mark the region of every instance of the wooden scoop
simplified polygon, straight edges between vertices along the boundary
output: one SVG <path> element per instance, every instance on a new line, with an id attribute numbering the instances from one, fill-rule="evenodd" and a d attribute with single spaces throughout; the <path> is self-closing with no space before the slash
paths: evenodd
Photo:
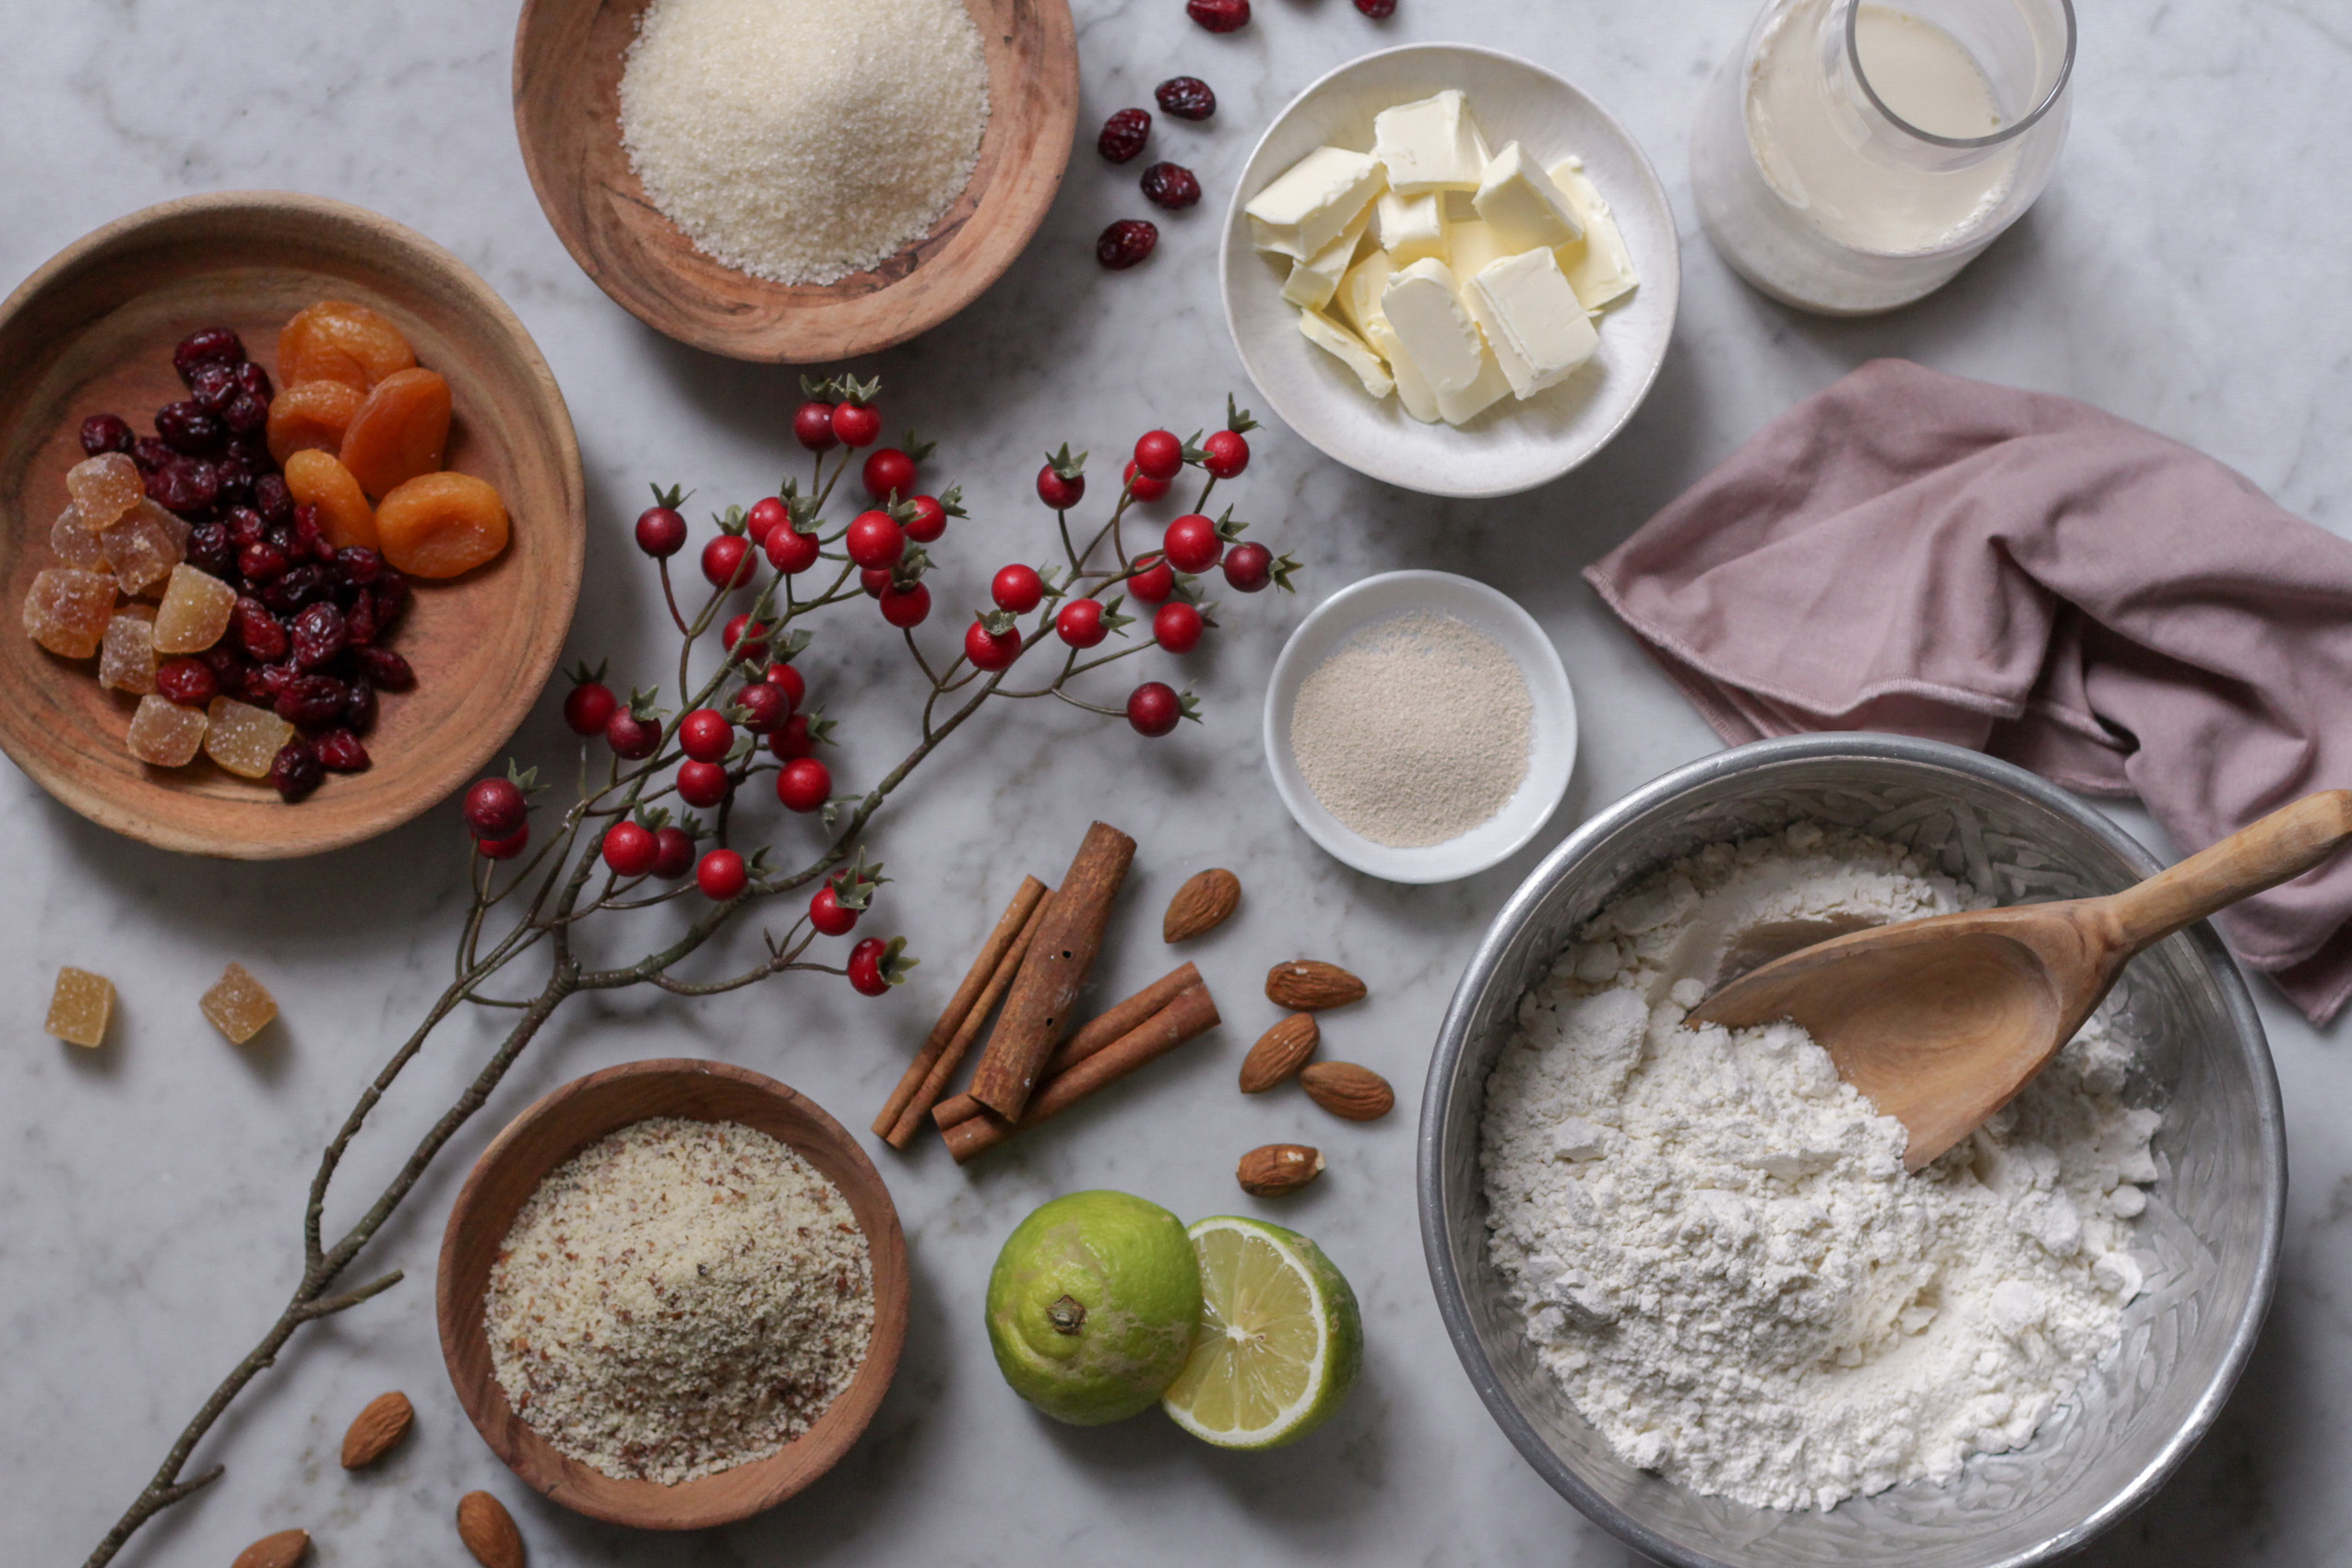
<path id="1" fill-rule="evenodd" d="M 2131 957 L 2169 933 L 2319 865 L 2352 836 L 2352 790 L 2338 790 L 2302 799 L 2128 890 L 2111 896 L 1944 915 L 1860 931 L 1794 951 L 1724 985 L 1693 1012 L 1694 1020 L 1741 1028 L 1790 1018 L 1830 1052 L 1840 1076 L 1908 1129 L 1906 1166 L 1915 1172 L 1962 1139 L 2022 1089 L 2088 1019 Z"/>

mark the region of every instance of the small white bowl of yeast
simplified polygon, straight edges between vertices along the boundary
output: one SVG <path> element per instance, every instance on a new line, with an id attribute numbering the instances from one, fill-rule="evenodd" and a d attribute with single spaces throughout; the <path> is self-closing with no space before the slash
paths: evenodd
<path id="1" fill-rule="evenodd" d="M 1403 570 L 1360 579 L 1317 606 L 1289 638 L 1270 678 L 1263 721 L 1264 748 L 1276 790 L 1299 826 L 1322 848 L 1356 870 L 1397 884 L 1434 884 L 1460 879 L 1497 864 L 1532 840 L 1566 793 L 1578 745 L 1574 694 L 1556 647 L 1534 618 L 1504 593 L 1467 577 L 1431 570 Z M 1418 842 L 1424 824 L 1460 827 L 1436 842 Z M 1524 740 L 1525 769 L 1513 785 L 1510 764 Z M 1496 655 L 1516 671 L 1516 691 Z M 1333 798 L 1318 796 L 1315 775 Z"/>
<path id="2" fill-rule="evenodd" d="M 1568 473 L 1605 445 L 1632 417 L 1655 381 L 1670 339 L 1680 292 L 1679 240 L 1666 193 L 1645 155 L 1619 123 L 1575 86 L 1533 64 L 1493 51 L 1458 44 L 1417 44 L 1370 54 L 1342 66 L 1305 89 L 1274 119 L 1251 156 L 1228 208 L 1220 260 L 1224 308 L 1237 350 L 1264 402 L 1302 437 L 1336 461 L 1400 488 L 1435 495 L 1479 497 L 1515 494 Z M 1322 146 L 1370 152 L 1375 114 L 1450 89 L 1460 89 L 1489 148 L 1497 153 L 1517 141 L 1530 161 L 1547 169 L 1574 158 L 1610 211 L 1637 284 L 1599 314 L 1598 349 L 1569 378 L 1524 400 L 1510 395 L 1460 426 L 1420 422 L 1408 414 L 1396 393 L 1376 401 L 1353 372 L 1301 331 L 1301 308 L 1284 297 L 1289 260 L 1256 251 L 1245 208 L 1279 177 Z M 1325 315 L 1347 327 L 1345 301 L 1335 299 Z M 1377 222 L 1361 250 L 1376 246 Z"/>

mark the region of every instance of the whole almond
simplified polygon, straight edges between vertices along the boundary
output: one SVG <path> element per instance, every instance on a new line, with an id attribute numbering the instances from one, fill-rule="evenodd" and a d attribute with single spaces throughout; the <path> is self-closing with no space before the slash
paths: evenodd
<path id="1" fill-rule="evenodd" d="M 1277 965 L 1268 972 L 1265 993 L 1273 1004 L 1291 1010 L 1310 1012 L 1342 1006 L 1363 999 L 1368 992 L 1363 982 L 1351 973 L 1331 963 L 1301 959 Z"/>
<path id="2" fill-rule="evenodd" d="M 1366 1122 L 1381 1119 L 1394 1108 L 1395 1095 L 1387 1081 L 1372 1070 L 1348 1062 L 1323 1062 L 1311 1064 L 1301 1073 L 1301 1085 L 1310 1098 L 1323 1109 L 1346 1120 Z"/>
<path id="3" fill-rule="evenodd" d="M 1313 1182 L 1324 1169 L 1324 1159 L 1317 1149 L 1305 1146 L 1275 1143 L 1253 1149 L 1243 1155 L 1237 1167 L 1237 1180 L 1243 1190 L 1253 1195 L 1264 1197 L 1279 1196 L 1297 1191 Z"/>
<path id="4" fill-rule="evenodd" d="M 474 1491 L 461 1499 L 457 1511 L 457 1530 L 462 1542 L 482 1568 L 525 1568 L 524 1540 L 507 1510 L 495 1497 L 485 1491 Z"/>
<path id="5" fill-rule="evenodd" d="M 1185 882 L 1171 899 L 1163 917 L 1163 941 L 1170 944 L 1197 938 L 1222 924 L 1235 913 L 1242 891 L 1237 875 L 1222 868 L 1203 871 Z"/>
<path id="6" fill-rule="evenodd" d="M 237 1556 L 232 1568 L 294 1568 L 306 1555 L 309 1540 L 307 1532 L 298 1527 L 268 1535 L 253 1542 Z"/>
<path id="7" fill-rule="evenodd" d="M 395 1391 L 381 1395 L 368 1404 L 352 1421 L 343 1441 L 339 1463 L 348 1470 L 361 1469 L 380 1460 L 402 1441 L 411 1426 L 414 1412 L 410 1401 L 404 1394 Z"/>
<path id="8" fill-rule="evenodd" d="M 1240 1069 L 1239 1083 L 1241 1091 L 1249 1095 L 1264 1092 L 1290 1078 L 1307 1063 L 1319 1043 L 1319 1026 L 1312 1014 L 1293 1013 L 1268 1029 L 1251 1049 Z"/>

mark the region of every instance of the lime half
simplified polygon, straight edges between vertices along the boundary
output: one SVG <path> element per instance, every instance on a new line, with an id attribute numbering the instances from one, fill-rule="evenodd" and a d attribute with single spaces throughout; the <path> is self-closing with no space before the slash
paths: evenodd
<path id="1" fill-rule="evenodd" d="M 1190 1358 L 1162 1398 L 1162 1408 L 1194 1436 L 1221 1447 L 1253 1450 L 1277 1447 L 1299 1439 L 1328 1419 L 1345 1400 L 1361 1366 L 1362 1330 L 1358 1302 L 1346 1279 L 1313 1240 L 1251 1218 L 1218 1217 L 1200 1220 L 1187 1229 L 1199 1265 L 1204 1304 L 1200 1325 Z"/>

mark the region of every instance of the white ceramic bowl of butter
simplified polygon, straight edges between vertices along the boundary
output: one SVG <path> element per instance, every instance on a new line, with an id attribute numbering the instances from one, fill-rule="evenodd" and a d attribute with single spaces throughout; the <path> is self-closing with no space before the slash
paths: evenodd
<path id="1" fill-rule="evenodd" d="M 1680 291 L 1679 242 L 1665 192 L 1646 157 L 1614 118 L 1574 85 L 1525 60 L 1467 45 L 1418 43 L 1367 55 L 1332 72 L 1301 92 L 1267 127 L 1243 171 L 1227 211 L 1220 262 L 1224 306 L 1236 348 L 1265 404 L 1324 455 L 1383 481 L 1429 494 L 1470 497 L 1515 494 L 1556 479 L 1591 457 L 1630 420 L 1655 381 L 1671 336 Z M 1547 167 L 1574 157 L 1610 208 L 1638 283 L 1633 292 L 1605 310 L 1593 358 L 1562 383 L 1524 401 L 1508 396 L 1462 426 L 1423 423 L 1407 415 L 1396 394 L 1376 402 L 1350 370 L 1300 331 L 1300 308 L 1283 298 L 1288 262 L 1258 253 L 1244 208 L 1279 177 L 1322 146 L 1370 151 L 1375 114 L 1450 89 L 1461 89 L 1491 152 L 1519 142 L 1532 160 Z"/>

